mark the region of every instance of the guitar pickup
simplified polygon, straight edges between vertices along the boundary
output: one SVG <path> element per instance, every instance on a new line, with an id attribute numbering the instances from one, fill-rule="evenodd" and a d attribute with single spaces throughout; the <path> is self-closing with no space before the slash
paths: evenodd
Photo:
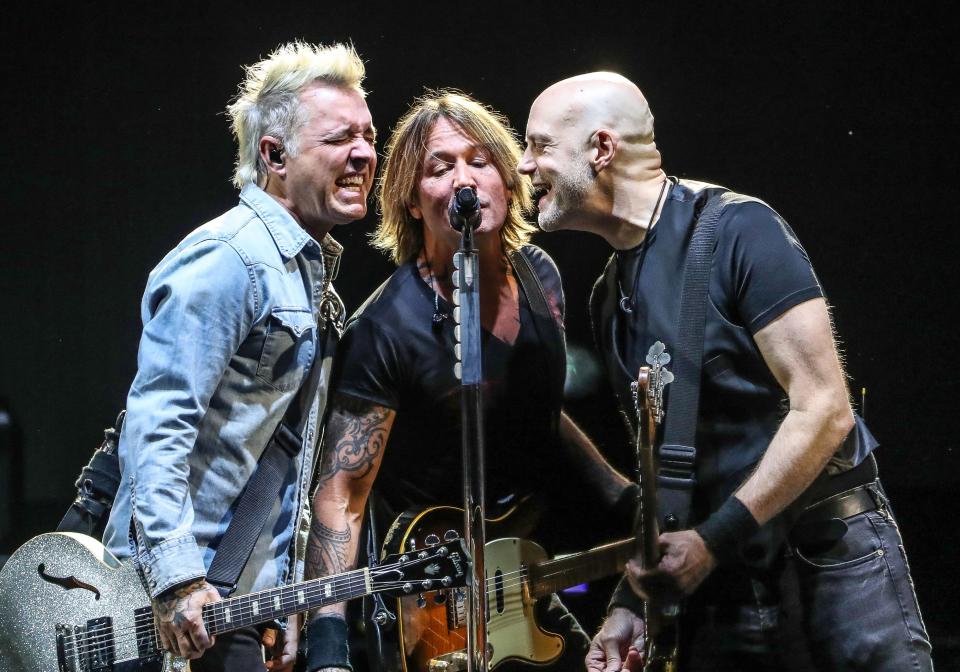
<path id="1" fill-rule="evenodd" d="M 115 651 L 112 618 L 107 616 L 88 620 L 85 626 L 73 626 L 59 623 L 55 627 L 58 662 L 59 672 L 110 672 L 114 669 Z"/>

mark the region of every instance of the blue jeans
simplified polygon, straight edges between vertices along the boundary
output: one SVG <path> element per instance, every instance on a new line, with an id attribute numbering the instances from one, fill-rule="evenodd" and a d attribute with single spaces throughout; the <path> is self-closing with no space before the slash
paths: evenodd
<path id="1" fill-rule="evenodd" d="M 730 589 L 732 599 L 693 595 L 681 623 L 681 671 L 754 672 L 754 671 L 787 672 L 879 672 L 932 671 L 931 646 L 921 618 L 900 534 L 890 509 L 885 504 L 878 509 L 846 518 L 847 530 L 842 538 L 825 548 L 812 549 L 791 545 L 783 564 L 767 581 L 738 577 L 743 586 Z"/>

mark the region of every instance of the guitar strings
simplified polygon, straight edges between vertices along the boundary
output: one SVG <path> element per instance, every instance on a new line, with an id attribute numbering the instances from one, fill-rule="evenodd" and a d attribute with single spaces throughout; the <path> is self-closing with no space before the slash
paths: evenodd
<path id="1" fill-rule="evenodd" d="M 246 603 L 230 609 L 230 624 L 248 617 L 254 613 L 253 602 L 273 598 L 271 603 L 276 604 L 276 597 L 268 594 L 287 591 L 287 595 L 280 597 L 282 611 L 295 602 L 313 599 L 319 593 L 325 592 L 328 585 L 335 591 L 347 586 L 355 588 L 366 583 L 364 575 L 353 576 L 326 582 L 321 578 L 308 583 L 320 583 L 292 591 L 290 586 L 282 586 L 255 594 L 259 596 L 255 601 L 244 595 L 233 599 L 246 601 Z M 150 634 L 159 647 L 159 635 L 152 611 L 134 618 L 134 625 L 113 630 L 114 645 L 137 641 Z M 86 653 L 102 645 L 112 632 L 110 626 L 103 626 L 64 638 L 74 644 L 73 649 L 78 653 Z M 529 572 L 525 568 L 486 578 L 486 598 L 502 590 L 511 589 L 522 584 Z M 211 609 L 212 618 L 206 619 L 207 625 L 216 628 L 227 624 L 226 613 Z M 370 593 L 402 588 L 407 581 L 398 580 L 393 582 L 384 582 Z M 547 579 L 569 573 L 573 569 L 561 569 L 543 575 L 539 578 Z M 395 568 L 378 568 L 372 571 L 377 574 L 392 572 Z M 297 592 L 304 592 L 303 598 L 298 600 Z M 136 633 L 134 637 L 125 636 L 132 630 Z M 495 585 L 499 577 L 501 586 Z"/>
<path id="2" fill-rule="evenodd" d="M 291 586 L 283 586 L 253 594 L 259 596 L 255 601 L 246 596 L 231 599 L 246 602 L 230 609 L 230 623 L 241 621 L 254 613 L 253 602 L 268 599 L 272 607 L 279 596 L 281 612 L 301 601 L 296 593 L 303 592 L 303 602 L 327 593 L 326 587 L 330 586 L 332 592 L 339 592 L 343 589 L 355 590 L 366 585 L 365 576 L 354 576 L 331 580 L 317 579 L 305 583 L 315 584 L 291 591 Z M 151 611 L 135 617 L 133 625 L 115 629 L 105 625 L 96 627 L 81 633 L 65 637 L 79 652 L 84 653 L 102 645 L 110 636 L 112 631 L 114 645 L 130 643 L 151 635 L 159 641 L 154 615 Z M 213 602 L 208 612 L 209 618 L 204 619 L 208 627 L 219 628 L 227 623 L 225 611 L 216 609 Z M 384 581 L 373 592 L 401 588 L 406 581 Z M 235 627 L 243 627 L 244 623 L 240 623 Z M 343 597 L 333 601 L 343 601 Z"/>
<path id="3" fill-rule="evenodd" d="M 510 572 L 506 572 L 500 575 L 501 583 L 499 587 L 495 584 L 498 577 L 488 577 L 486 595 L 490 596 L 501 590 L 511 589 L 522 584 L 528 573 L 526 568 Z M 152 628 L 156 630 L 152 612 L 140 617 L 140 622 L 131 627 L 115 630 L 114 635 L 117 642 L 133 641 L 129 639 L 122 640 L 115 637 L 133 629 L 137 630 L 137 634 L 141 635 Z M 96 640 L 108 638 L 111 630 L 107 625 L 84 632 L 87 651 L 101 644 Z M 233 624 L 235 614 L 237 620 L 241 620 L 251 615 L 254 611 L 251 600 L 247 599 L 247 604 L 230 610 L 230 623 Z M 287 591 L 288 595 L 281 598 L 281 611 L 287 607 L 297 591 L 291 594 L 290 586 L 284 586 L 262 592 L 258 601 L 269 597 L 267 593 Z M 208 624 L 217 627 L 227 623 L 226 616 L 223 612 L 217 613 L 214 610 Z M 305 600 L 307 592 L 311 592 L 309 598 L 315 597 L 318 590 L 324 590 L 324 586 L 312 585 L 303 589 Z M 554 572 L 544 574 L 539 578 L 547 579 L 569 573 L 573 569 L 560 569 Z M 386 582 L 373 593 L 402 587 L 405 582 L 397 581 L 391 586 Z M 346 578 L 338 583 L 361 583 L 365 580 L 362 575 Z M 323 578 L 311 581 L 323 583 Z M 238 601 L 248 596 L 239 596 Z M 381 570 L 386 573 L 394 569 Z M 375 569 L 376 574 L 381 572 Z"/>

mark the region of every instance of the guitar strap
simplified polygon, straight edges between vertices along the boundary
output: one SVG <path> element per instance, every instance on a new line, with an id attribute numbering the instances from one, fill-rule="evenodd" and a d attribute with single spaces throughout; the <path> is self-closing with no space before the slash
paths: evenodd
<path id="1" fill-rule="evenodd" d="M 531 310 L 536 318 L 535 323 L 548 354 L 548 358 L 552 365 L 552 373 L 555 384 L 549 389 L 558 390 L 561 396 L 566 377 L 566 345 L 563 331 L 557 323 L 550 308 L 541 282 L 530 260 L 522 249 L 511 252 L 509 256 L 519 283 L 526 297 Z M 549 327 L 541 327 L 541 325 L 552 325 Z"/>
<path id="2" fill-rule="evenodd" d="M 225 596 L 233 592 L 279 494 L 290 463 L 301 451 L 303 443 L 302 434 L 310 414 L 310 406 L 318 387 L 322 367 L 320 350 L 324 336 L 321 332 L 317 340 L 317 353 L 304 381 L 263 451 L 256 468 L 239 497 L 229 524 L 218 545 L 207 573 L 206 581 L 214 586 Z"/>
<path id="3" fill-rule="evenodd" d="M 728 191 L 709 199 L 694 224 L 685 262 L 678 330 L 678 342 L 674 354 L 674 381 L 671 386 L 662 444 L 659 449 L 659 467 L 657 476 L 658 496 L 658 515 L 660 528 L 667 531 L 688 528 L 692 495 L 695 482 L 696 449 L 695 444 L 705 327 L 705 313 L 712 258 L 717 236 L 717 224 L 722 210 L 732 197 Z"/>

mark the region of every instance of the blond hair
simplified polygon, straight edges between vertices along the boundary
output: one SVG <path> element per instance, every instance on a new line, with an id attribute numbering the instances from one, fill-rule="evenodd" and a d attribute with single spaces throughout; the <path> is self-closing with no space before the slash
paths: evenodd
<path id="1" fill-rule="evenodd" d="M 327 46 L 294 41 L 279 47 L 265 59 L 245 68 L 246 77 L 239 87 L 238 95 L 227 107 L 233 134 L 237 140 L 238 150 L 233 182 L 238 188 L 250 182 L 263 186 L 268 169 L 260 156 L 259 145 L 262 136 L 271 135 L 281 140 L 285 152 L 294 156 L 298 153 L 298 131 L 309 120 L 299 98 L 300 92 L 317 82 L 350 89 L 365 97 L 366 93 L 361 85 L 365 75 L 364 65 L 352 45 L 334 44 Z"/>
<path id="2" fill-rule="evenodd" d="M 512 193 L 505 222 L 499 231 L 504 252 L 519 249 L 537 228 L 524 220 L 524 214 L 532 208 L 532 186 L 528 177 L 520 174 L 517 169 L 522 153 L 522 148 L 506 117 L 487 106 L 456 90 L 445 89 L 429 92 L 416 100 L 394 129 L 387 144 L 384 165 L 377 189 L 381 219 L 372 237 L 373 245 L 387 253 L 398 266 L 415 257 L 423 246 L 423 223 L 410 215 L 408 206 L 416 203 L 418 184 L 421 175 L 429 134 L 439 119 L 445 119 L 487 150 L 507 189 Z"/>

